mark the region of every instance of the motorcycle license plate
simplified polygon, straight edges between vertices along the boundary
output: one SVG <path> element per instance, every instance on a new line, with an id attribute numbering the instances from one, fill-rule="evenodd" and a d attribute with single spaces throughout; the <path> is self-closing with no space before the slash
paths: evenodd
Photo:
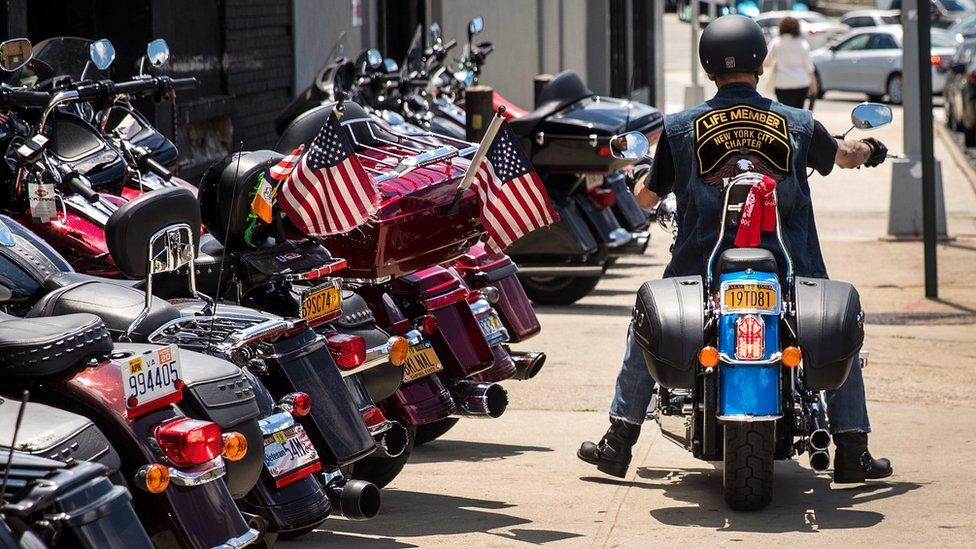
<path id="1" fill-rule="evenodd" d="M 430 343 L 425 343 L 422 345 L 414 346 L 409 349 L 403 369 L 403 382 L 406 383 L 443 370 L 443 367 L 436 353 L 431 347 Z"/>
<path id="2" fill-rule="evenodd" d="M 264 439 L 264 462 L 270 474 L 276 479 L 304 466 L 318 461 L 319 456 L 302 426 L 297 424 L 286 429 L 274 433 Z"/>
<path id="3" fill-rule="evenodd" d="M 340 289 L 332 282 L 313 288 L 302 294 L 301 307 L 302 318 L 308 321 L 313 321 L 336 311 L 340 308 L 342 301 Z"/>
<path id="4" fill-rule="evenodd" d="M 759 284 L 731 284 L 724 287 L 723 302 L 725 309 L 730 311 L 743 310 L 774 311 L 778 308 L 777 292 L 773 287 Z"/>
<path id="5" fill-rule="evenodd" d="M 586 174 L 585 177 L 587 190 L 591 190 L 596 188 L 602 186 L 604 182 L 604 176 L 601 174 Z"/>
<path id="6" fill-rule="evenodd" d="M 497 313 L 493 312 L 486 316 L 478 319 L 483 334 L 488 338 L 501 330 L 503 326 Z"/>
<path id="7" fill-rule="evenodd" d="M 157 400 L 165 398 L 181 390 L 178 383 L 181 378 L 181 371 L 179 361 L 179 351 L 177 345 L 168 345 L 130 358 L 127 363 L 122 369 L 122 381 L 128 408 L 140 407 Z"/>

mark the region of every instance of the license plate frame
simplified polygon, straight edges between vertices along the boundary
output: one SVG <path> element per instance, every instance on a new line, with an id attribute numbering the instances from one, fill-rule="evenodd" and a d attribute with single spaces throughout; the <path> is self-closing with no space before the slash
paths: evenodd
<path id="1" fill-rule="evenodd" d="M 173 401 L 173 397 L 182 392 L 182 370 L 180 366 L 179 349 L 174 343 L 166 346 L 131 356 L 121 369 L 121 378 L 126 406 L 130 412 L 135 409 L 144 409 L 151 404 L 163 401 Z"/>
<path id="2" fill-rule="evenodd" d="M 319 455 L 301 424 L 296 424 L 275 432 L 264 438 L 264 466 L 272 477 L 277 480 L 287 475 L 319 460 Z M 300 449 L 305 453 L 296 456 L 296 448 Z"/>
<path id="3" fill-rule="evenodd" d="M 429 341 L 422 344 L 411 346 L 408 352 L 406 360 L 403 366 L 403 383 L 407 383 L 441 371 L 444 369 L 443 365 Z M 423 361 L 418 367 L 417 362 Z"/>
<path id="4" fill-rule="evenodd" d="M 300 317 L 307 321 L 312 322 L 336 313 L 341 313 L 342 294 L 338 284 L 333 281 L 311 287 L 302 291 L 300 295 L 299 312 Z"/>
<path id="5" fill-rule="evenodd" d="M 779 314 L 781 310 L 780 296 L 780 288 L 778 283 L 769 281 L 726 281 L 721 284 L 720 291 L 721 313 L 748 314 Z"/>
<path id="6" fill-rule="evenodd" d="M 489 314 L 482 316 L 477 319 L 482 332 L 488 340 L 489 339 L 501 331 L 504 327 L 497 312 L 491 311 Z"/>

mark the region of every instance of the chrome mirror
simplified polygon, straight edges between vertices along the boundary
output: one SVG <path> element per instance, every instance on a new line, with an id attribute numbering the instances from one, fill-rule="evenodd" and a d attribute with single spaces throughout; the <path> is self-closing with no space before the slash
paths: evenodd
<path id="1" fill-rule="evenodd" d="M 630 160 L 639 160 L 647 155 L 649 148 L 649 144 L 645 135 L 639 132 L 630 132 L 613 136 L 610 140 L 610 150 L 612 155 L 616 158 Z"/>
<path id="2" fill-rule="evenodd" d="M 89 47 L 90 58 L 93 64 L 100 70 L 106 70 L 114 61 L 116 56 L 116 52 L 111 42 L 107 39 L 101 39 L 91 43 Z"/>
<path id="3" fill-rule="evenodd" d="M 863 130 L 873 129 L 884 126 L 891 123 L 893 115 L 890 107 L 883 104 L 866 102 L 858 105 L 852 110 L 851 117 L 851 121 L 854 127 Z"/>
<path id="4" fill-rule="evenodd" d="M 376 69 L 383 65 L 383 58 L 379 51 L 375 49 L 369 49 L 366 53 L 366 63 L 368 68 L 372 69 Z"/>
<path id="5" fill-rule="evenodd" d="M 442 40 L 442 34 L 441 27 L 438 22 L 432 22 L 429 27 L 429 32 L 431 39 L 432 43 L 440 43 Z"/>
<path id="6" fill-rule="evenodd" d="M 12 72 L 17 70 L 24 66 L 30 60 L 32 53 L 32 46 L 30 41 L 25 38 L 18 38 L 5 41 L 0 44 L 0 66 L 3 70 Z"/>
<path id="7" fill-rule="evenodd" d="M 475 17 L 469 22 L 468 29 L 468 38 L 470 42 L 474 36 L 480 33 L 484 30 L 484 22 L 483 17 L 479 15 Z"/>
<path id="8" fill-rule="evenodd" d="M 676 216 L 677 212 L 676 196 L 672 193 L 670 193 L 660 200 L 656 208 L 656 220 L 658 225 L 663 229 L 675 236 L 677 230 Z"/>
<path id="9" fill-rule="evenodd" d="M 155 67 L 159 67 L 167 63 L 170 57 L 170 51 L 167 43 L 164 39 L 160 38 L 152 41 L 147 45 L 146 53 L 146 57 L 150 64 Z"/>

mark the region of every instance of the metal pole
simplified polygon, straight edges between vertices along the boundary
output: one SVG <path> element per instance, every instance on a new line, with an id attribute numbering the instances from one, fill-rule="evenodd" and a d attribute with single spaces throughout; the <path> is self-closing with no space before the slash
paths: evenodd
<path id="1" fill-rule="evenodd" d="M 691 15 L 690 19 L 691 35 L 691 57 L 690 61 L 691 75 L 691 84 L 685 88 L 685 107 L 688 108 L 695 106 L 704 102 L 704 91 L 699 81 L 699 55 L 698 50 L 699 36 L 700 0 L 691 0 Z"/>
<path id="2" fill-rule="evenodd" d="M 936 205 L 936 188 L 933 143 L 933 118 L 923 113 L 932 113 L 932 70 L 930 56 L 931 47 L 930 20 L 930 13 L 927 0 L 922 3 L 924 7 L 918 8 L 919 0 L 913 0 L 906 3 L 909 9 L 914 9 L 914 24 L 917 33 L 918 47 L 917 65 L 919 92 L 919 112 L 924 114 L 920 117 L 919 133 L 921 149 L 923 226 L 924 248 L 925 294 L 929 298 L 938 298 L 937 244 Z M 909 11 L 909 19 L 913 16 Z"/>

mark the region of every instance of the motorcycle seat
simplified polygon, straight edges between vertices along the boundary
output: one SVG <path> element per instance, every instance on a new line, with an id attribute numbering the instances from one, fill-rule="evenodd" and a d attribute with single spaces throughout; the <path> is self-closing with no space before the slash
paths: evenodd
<path id="1" fill-rule="evenodd" d="M 113 344 L 104 322 L 93 314 L 82 313 L 42 318 L 23 319 L 6 316 L 0 317 L 0 377 L 32 378 L 55 375 L 80 366 L 91 357 L 107 355 L 113 351 Z"/>
<path id="2" fill-rule="evenodd" d="M 717 264 L 717 271 L 721 274 L 745 271 L 747 268 L 756 271 L 774 273 L 778 273 L 777 262 L 772 252 L 762 248 L 731 248 L 724 251 L 719 258 Z"/>
<path id="3" fill-rule="evenodd" d="M 45 285 L 58 288 L 41 298 L 26 315 L 31 318 L 45 317 L 82 312 L 91 313 L 101 318 L 110 333 L 116 337 L 123 334 L 142 312 L 145 304 L 145 292 L 122 284 L 96 279 L 58 286 L 65 278 L 57 276 L 49 278 Z M 131 335 L 133 341 L 143 341 L 155 330 L 167 322 L 180 316 L 179 311 L 169 303 L 157 297 L 153 297 L 152 306 L 147 316 L 136 326 Z"/>
<path id="4" fill-rule="evenodd" d="M 551 81 L 544 86 L 540 92 L 536 108 L 523 116 L 509 121 L 510 126 L 514 133 L 521 137 L 528 137 L 542 121 L 562 109 L 580 100 L 595 94 L 587 88 L 578 74 L 572 71 L 564 71 L 555 76 Z"/>

